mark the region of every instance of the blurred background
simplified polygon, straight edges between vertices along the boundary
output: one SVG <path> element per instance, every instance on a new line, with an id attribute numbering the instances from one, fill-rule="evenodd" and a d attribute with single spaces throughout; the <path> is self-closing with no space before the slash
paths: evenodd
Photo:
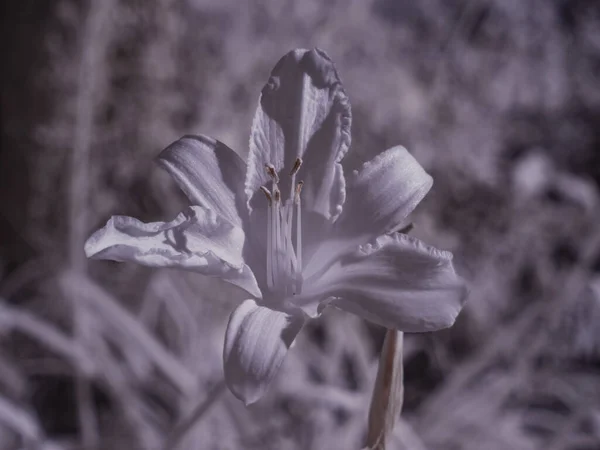
<path id="1" fill-rule="evenodd" d="M 600 448 L 600 7 L 598 0 L 260 0 L 249 2 L 230 0 L 23 0 L 3 2 L 1 23 L 0 274 L 0 449 L 158 449 L 199 403 L 206 405 L 200 419 L 180 445 L 180 449 L 360 449 L 365 440 L 367 411 L 384 330 L 332 309 L 302 332 L 267 396 L 247 409 L 222 387 L 222 346 L 227 316 L 241 298 L 235 288 L 194 274 L 84 259 L 83 240 L 113 214 L 126 214 L 148 221 L 172 219 L 187 201 L 153 160 L 159 151 L 185 133 L 203 133 L 215 137 L 245 155 L 254 107 L 273 65 L 291 48 L 320 46 L 334 59 L 353 106 L 353 143 L 346 169 L 396 144 L 405 145 L 434 177 L 435 187 L 413 215 L 414 235 L 455 254 L 456 267 L 472 286 L 469 302 L 453 329 L 432 334 L 408 335 L 405 340 L 405 404 L 397 435 L 398 450 L 596 450 Z"/>

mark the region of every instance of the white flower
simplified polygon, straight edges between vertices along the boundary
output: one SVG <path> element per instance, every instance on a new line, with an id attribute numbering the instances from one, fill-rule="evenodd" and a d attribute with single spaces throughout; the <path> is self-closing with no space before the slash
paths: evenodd
<path id="1" fill-rule="evenodd" d="M 465 301 L 466 287 L 455 273 L 450 253 L 437 250 L 409 236 L 394 232 L 430 189 L 433 180 L 403 147 L 394 147 L 380 154 L 346 179 L 340 163 L 350 144 L 351 108 L 331 60 L 320 50 L 292 50 L 277 63 L 261 95 L 252 128 L 247 163 L 223 143 L 204 136 L 185 136 L 165 149 L 159 156 L 159 163 L 169 172 L 194 204 L 170 222 L 143 223 L 131 217 L 115 216 L 86 242 L 85 250 L 88 257 L 134 262 L 155 267 L 178 267 L 221 278 L 246 290 L 249 298 L 233 311 L 227 328 L 224 350 L 225 379 L 231 391 L 248 405 L 264 393 L 305 321 L 319 314 L 326 305 L 332 305 L 389 328 L 410 332 L 432 331 L 452 326 Z"/>

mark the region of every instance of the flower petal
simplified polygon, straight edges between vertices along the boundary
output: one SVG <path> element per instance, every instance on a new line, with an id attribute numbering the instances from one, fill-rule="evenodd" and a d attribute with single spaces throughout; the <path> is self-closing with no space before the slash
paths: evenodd
<path id="1" fill-rule="evenodd" d="M 215 276 L 240 287 L 256 297 L 262 297 L 253 273 L 241 257 L 245 238 L 243 230 L 233 225 L 211 210 L 198 206 L 191 206 L 170 222 L 144 223 L 134 218 L 125 216 L 113 216 L 102 229 L 95 232 L 85 243 L 86 256 L 97 259 L 106 259 L 118 261 L 131 261 L 151 267 L 176 267 L 198 272 L 208 276 Z"/>
<path id="2" fill-rule="evenodd" d="M 348 197 L 343 214 L 336 226 L 353 234 L 370 234 L 369 238 L 394 230 L 413 210 L 429 191 L 433 183 L 433 179 L 404 147 L 396 146 L 385 151 L 363 165 L 362 169 L 353 173 L 348 179 Z"/>
<path id="3" fill-rule="evenodd" d="M 467 291 L 464 281 L 457 276 L 452 265 L 452 254 L 431 247 L 416 239 L 402 234 L 397 233 L 378 237 L 373 245 L 369 244 L 344 258 L 328 270 L 316 284 L 321 285 L 312 289 L 321 290 L 321 298 L 336 297 L 328 303 L 386 327 L 407 332 L 418 332 L 433 331 L 451 326 L 466 301 Z M 320 309 L 327 305 L 322 303 Z"/>
<path id="4" fill-rule="evenodd" d="M 288 175 L 297 157 L 304 160 L 296 179 L 305 181 L 302 193 L 304 207 L 308 210 L 315 211 L 332 220 L 339 215 L 345 198 L 345 183 L 340 162 L 350 146 L 350 134 L 351 114 L 349 102 L 332 62 L 324 52 L 318 49 L 309 50 L 297 49 L 287 54 L 278 62 L 262 92 L 252 126 L 245 189 L 250 210 L 254 208 L 252 199 L 262 185 L 271 181 L 265 170 L 265 164 L 273 164 L 278 173 L 283 170 L 280 177 L 282 194 L 287 195 L 291 190 L 292 177 Z M 261 196 L 258 201 L 265 201 Z"/>
<path id="5" fill-rule="evenodd" d="M 193 136 L 189 135 L 183 137 L 166 148 L 158 157 L 158 163 L 167 170 L 194 204 L 209 208 L 235 225 L 241 226 L 243 217 L 246 213 L 244 202 L 244 176 L 246 168 L 243 160 L 230 148 L 218 141 L 203 135 Z"/>
<path id="6" fill-rule="evenodd" d="M 246 300 L 231 314 L 226 332 L 224 350 L 224 370 L 226 383 L 234 394 L 247 405 L 255 402 L 264 394 L 284 359 L 287 352 L 304 323 L 304 318 L 301 314 L 297 315 L 291 315 L 265 307 L 257 305 L 254 300 Z"/>

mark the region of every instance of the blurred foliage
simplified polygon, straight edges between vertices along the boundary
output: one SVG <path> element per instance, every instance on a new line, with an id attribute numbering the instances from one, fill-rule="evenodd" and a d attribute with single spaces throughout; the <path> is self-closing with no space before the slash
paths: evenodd
<path id="1" fill-rule="evenodd" d="M 222 378 L 221 348 L 226 316 L 240 298 L 236 289 L 196 276 L 108 262 L 80 263 L 81 237 L 117 213 L 154 221 L 173 217 L 186 201 L 173 184 L 151 161 L 160 150 L 184 133 L 205 133 L 220 139 L 244 156 L 255 102 L 273 64 L 291 48 L 319 46 L 327 51 L 338 67 L 353 106 L 353 147 L 344 164 L 347 172 L 391 145 L 404 144 L 435 178 L 434 189 L 414 215 L 415 236 L 455 253 L 458 269 L 471 283 L 469 304 L 451 331 L 406 337 L 406 399 L 397 448 L 497 450 L 515 449 L 590 450 L 600 448 L 600 229 L 600 3 L 593 0 L 331 0 L 327 1 L 139 0 L 23 0 L 3 4 L 2 27 L 0 202 L 0 449 L 22 448 L 155 449 Z M 383 331 L 336 311 L 329 311 L 299 338 L 267 398 L 247 410 L 226 391 L 207 411 L 180 447 L 207 449 L 359 449 L 365 437 L 366 415 Z"/>

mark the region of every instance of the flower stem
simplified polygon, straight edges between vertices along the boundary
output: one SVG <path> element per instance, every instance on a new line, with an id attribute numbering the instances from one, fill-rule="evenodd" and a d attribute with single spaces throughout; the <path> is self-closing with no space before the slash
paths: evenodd
<path id="1" fill-rule="evenodd" d="M 403 385 L 403 367 L 402 363 L 403 351 L 403 333 L 396 330 L 387 329 L 385 336 L 379 363 L 378 371 L 369 409 L 368 425 L 367 448 L 371 450 L 385 450 L 387 441 L 392 434 L 402 407 L 404 390 Z"/>

